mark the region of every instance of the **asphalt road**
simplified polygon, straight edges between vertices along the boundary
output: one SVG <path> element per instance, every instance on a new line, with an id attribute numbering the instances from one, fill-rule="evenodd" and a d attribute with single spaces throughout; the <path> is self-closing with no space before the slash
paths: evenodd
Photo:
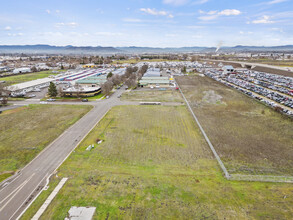
<path id="1" fill-rule="evenodd" d="M 131 102 L 122 102 L 116 97 L 124 92 L 124 88 L 118 90 L 108 99 L 102 101 L 83 103 L 57 103 L 60 104 L 90 104 L 94 106 L 94 108 L 82 118 L 67 130 L 53 142 L 48 146 L 32 161 L 17 174 L 12 178 L 0 185 L 0 219 L 3 220 L 16 219 L 35 197 L 46 184 L 47 179 L 63 162 L 77 146 L 82 139 L 86 136 L 99 121 L 113 106 L 117 105 L 134 104 Z M 18 102 L 18 104 L 33 104 L 35 101 L 25 101 L 23 102 Z"/>

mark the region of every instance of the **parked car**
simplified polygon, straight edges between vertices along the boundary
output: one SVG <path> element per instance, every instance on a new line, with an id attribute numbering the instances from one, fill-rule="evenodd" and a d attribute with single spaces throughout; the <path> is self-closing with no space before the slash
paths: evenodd
<path id="1" fill-rule="evenodd" d="M 48 102 L 42 101 L 41 100 L 40 104 L 48 104 Z"/>
<path id="2" fill-rule="evenodd" d="M 27 96 L 30 98 L 35 97 L 37 96 L 35 94 L 31 94 Z"/>
<path id="3" fill-rule="evenodd" d="M 82 99 L 82 102 L 88 102 L 88 99 Z"/>
<path id="4" fill-rule="evenodd" d="M 49 102 L 53 102 L 57 100 L 56 99 L 51 98 L 46 100 Z"/>

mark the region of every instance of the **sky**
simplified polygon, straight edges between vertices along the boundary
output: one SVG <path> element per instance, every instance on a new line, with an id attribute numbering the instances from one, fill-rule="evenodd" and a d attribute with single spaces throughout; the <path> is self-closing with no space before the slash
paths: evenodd
<path id="1" fill-rule="evenodd" d="M 61 46 L 69 45 L 80 46 L 132 46 L 165 47 L 212 46 L 222 45 L 227 46 L 244 45 L 263 46 L 284 45 L 293 44 L 293 0 L 159 0 L 45 0 L 8 0 L 0 0 L 0 45 L 12 45 L 45 44 Z"/>

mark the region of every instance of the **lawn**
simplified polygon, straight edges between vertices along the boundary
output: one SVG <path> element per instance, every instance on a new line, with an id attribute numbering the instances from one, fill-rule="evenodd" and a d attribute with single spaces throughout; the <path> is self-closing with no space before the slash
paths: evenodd
<path id="1" fill-rule="evenodd" d="M 11 76 L 5 77 L 0 78 L 0 81 L 6 81 L 6 83 L 11 85 L 25 82 L 33 80 L 45 78 L 51 75 L 56 75 L 60 74 L 61 70 L 57 73 L 52 73 L 52 71 L 44 71 L 32 73 L 28 73 L 24 74 Z"/>
<path id="2" fill-rule="evenodd" d="M 184 102 L 181 95 L 179 91 L 175 90 L 170 90 L 162 91 L 154 89 L 155 90 L 142 90 L 127 92 L 123 93 L 121 100 L 126 101 L 145 101 L 164 102 Z"/>
<path id="3" fill-rule="evenodd" d="M 235 90 L 207 77 L 192 76 L 194 77 L 178 77 L 176 80 L 182 88 L 185 95 L 214 146 L 230 173 L 280 175 L 293 175 L 293 123 L 291 119 L 256 101 Z"/>
<path id="4" fill-rule="evenodd" d="M 28 105 L 30 106 L 20 107 L 15 109 L 4 111 L 0 116 L 0 181 L 1 181 L 13 174 L 18 170 L 25 166 L 29 162 L 43 149 L 51 142 L 59 136 L 68 127 L 73 124 L 91 109 L 91 106 L 49 105 Z"/>
<path id="5" fill-rule="evenodd" d="M 219 168 L 193 119 L 185 106 L 119 106 L 113 108 L 88 135 L 59 169 L 57 174 L 51 178 L 49 189 L 40 195 L 21 219 L 30 219 L 64 176 L 70 178 L 40 219 L 64 219 L 71 206 L 93 206 L 97 208 L 93 219 L 289 219 L 293 217 L 293 209 L 292 184 L 278 184 L 239 182 L 228 181 L 223 178 Z M 95 148 L 90 151 L 86 151 L 87 145 L 95 144 Z M 98 138 L 104 142 L 99 145 L 95 143 Z"/>

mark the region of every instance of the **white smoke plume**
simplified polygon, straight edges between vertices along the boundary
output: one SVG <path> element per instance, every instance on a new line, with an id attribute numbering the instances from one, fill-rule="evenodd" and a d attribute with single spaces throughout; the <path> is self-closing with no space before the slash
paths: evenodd
<path id="1" fill-rule="evenodd" d="M 217 53 L 223 44 L 223 42 L 221 40 L 218 44 L 215 52 Z"/>

